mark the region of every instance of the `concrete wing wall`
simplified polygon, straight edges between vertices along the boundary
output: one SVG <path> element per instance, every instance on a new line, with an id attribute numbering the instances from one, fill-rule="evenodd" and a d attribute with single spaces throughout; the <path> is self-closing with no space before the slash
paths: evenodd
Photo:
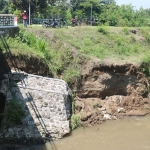
<path id="1" fill-rule="evenodd" d="M 63 138 L 64 135 L 70 132 L 70 128 L 71 106 L 71 98 L 68 86 L 66 82 L 62 80 L 33 75 L 29 74 L 19 73 L 12 72 L 14 73 L 9 74 L 9 84 L 11 84 L 11 89 L 9 85 L 6 96 L 6 101 L 8 102 L 12 100 L 13 94 L 18 99 L 19 99 L 22 104 L 26 114 L 25 118 L 22 119 L 22 125 L 17 126 L 8 128 L 7 131 L 0 134 L 2 136 L 3 134 L 3 140 L 13 136 L 18 140 L 21 138 L 23 143 L 36 141 L 40 141 L 48 139 L 54 139 Z"/>

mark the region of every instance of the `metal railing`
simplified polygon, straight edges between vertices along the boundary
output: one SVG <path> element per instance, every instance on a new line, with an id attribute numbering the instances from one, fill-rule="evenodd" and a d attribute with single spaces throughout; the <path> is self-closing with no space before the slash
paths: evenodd
<path id="1" fill-rule="evenodd" d="M 14 26 L 14 17 L 16 17 L 12 14 L 0 14 L 0 26 Z"/>

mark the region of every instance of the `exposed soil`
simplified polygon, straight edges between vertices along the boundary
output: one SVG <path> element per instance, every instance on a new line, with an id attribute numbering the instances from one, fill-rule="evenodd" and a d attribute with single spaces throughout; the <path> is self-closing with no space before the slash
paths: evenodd
<path id="1" fill-rule="evenodd" d="M 19 56 L 21 57 L 16 56 L 12 56 L 12 59 L 10 59 L 10 58 L 6 56 L 7 57 L 7 61 L 9 66 L 11 69 L 11 70 L 15 70 L 14 66 L 13 64 L 15 64 L 17 69 L 19 69 L 21 71 L 28 72 L 26 73 L 33 74 L 43 76 L 53 77 L 51 73 L 48 68 L 48 67 L 45 63 L 41 61 L 37 58 L 35 56 L 28 58 L 25 57 L 27 56 Z M 13 63 L 12 62 L 13 60 Z"/>
<path id="2" fill-rule="evenodd" d="M 129 116 L 133 115 L 142 116 L 150 113 L 150 96 L 147 92 L 147 79 L 145 75 L 140 71 L 140 66 L 135 65 L 131 64 L 120 64 L 115 60 L 104 60 L 103 62 L 97 59 L 93 58 L 86 63 L 87 64 L 82 64 L 82 69 L 81 67 L 82 73 L 80 79 L 73 81 L 70 86 L 75 96 L 74 101 L 75 99 L 75 113 L 80 113 L 81 115 L 82 125 L 89 126 L 96 124 L 100 124 L 105 121 L 109 119 L 113 119 L 115 120 L 123 117 L 124 116 Z M 21 58 L 21 63 L 17 56 L 14 56 L 13 59 L 16 63 L 18 68 L 19 69 L 28 73 L 51 77 L 52 75 L 47 66 L 37 58 L 32 57 L 28 60 L 24 57 Z M 48 32 L 41 30 L 43 31 L 38 31 L 38 35 L 42 32 L 44 32 L 45 36 L 52 36 L 52 34 L 49 34 L 49 30 Z M 11 69 L 13 68 L 11 61 L 7 59 L 8 64 Z"/>
<path id="3" fill-rule="evenodd" d="M 150 113 L 150 99 L 146 91 L 147 87 L 147 78 L 142 72 L 138 72 L 139 68 L 134 66 L 131 64 L 119 65 L 115 65 L 99 64 L 99 61 L 93 59 L 86 63 L 82 65 L 82 75 L 78 81 L 73 81 L 71 85 L 72 90 L 75 94 L 75 113 L 81 113 L 82 126 L 90 126 L 96 124 L 100 124 L 105 121 L 109 119 L 114 119 L 114 120 L 122 118 L 124 116 L 130 116 L 134 115 L 138 116 L 142 116 Z M 50 72 L 48 72 L 47 67 L 41 62 L 36 58 L 31 58 L 27 63 L 25 57 L 22 57 L 22 63 L 15 56 L 14 59 L 19 69 L 28 73 L 52 77 Z M 12 65 L 8 58 L 8 64 L 12 69 Z"/>
<path id="4" fill-rule="evenodd" d="M 150 99 L 146 93 L 147 85 L 147 79 L 144 74 L 138 71 L 138 68 L 130 64 L 125 65 L 117 66 L 99 66 L 95 65 L 88 73 L 83 73 L 81 78 L 80 85 L 76 89 L 75 94 L 76 92 L 75 105 L 75 112 L 78 113 L 80 112 L 82 117 L 82 124 L 87 126 L 101 123 L 109 119 L 118 119 L 124 116 L 134 116 L 132 115 L 140 116 L 147 115 L 150 111 Z"/>

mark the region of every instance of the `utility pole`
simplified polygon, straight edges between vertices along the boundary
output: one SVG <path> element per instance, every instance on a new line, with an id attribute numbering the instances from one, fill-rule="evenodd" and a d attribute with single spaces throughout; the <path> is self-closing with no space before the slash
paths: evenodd
<path id="1" fill-rule="evenodd" d="M 92 25 L 92 3 L 91 5 L 91 27 Z"/>
<path id="2" fill-rule="evenodd" d="M 29 26 L 31 24 L 30 22 L 31 18 L 30 20 L 31 16 L 31 11 L 30 0 L 29 1 Z"/>
<path id="3" fill-rule="evenodd" d="M 9 0 L 8 1 L 8 15 L 9 13 L 9 3 L 10 5 Z"/>

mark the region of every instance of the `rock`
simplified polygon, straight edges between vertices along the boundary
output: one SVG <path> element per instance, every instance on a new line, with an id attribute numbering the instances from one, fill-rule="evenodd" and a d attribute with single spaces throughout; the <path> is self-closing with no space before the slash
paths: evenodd
<path id="1" fill-rule="evenodd" d="M 119 113 L 123 111 L 125 109 L 121 107 L 122 108 L 118 108 L 117 112 L 118 110 L 118 114 Z"/>
<path id="2" fill-rule="evenodd" d="M 70 129 L 64 129 L 63 131 L 63 135 L 65 135 L 69 133 L 70 133 Z"/>
<path id="3" fill-rule="evenodd" d="M 104 118 L 108 120 L 112 118 L 111 117 L 109 114 L 104 114 Z"/>

